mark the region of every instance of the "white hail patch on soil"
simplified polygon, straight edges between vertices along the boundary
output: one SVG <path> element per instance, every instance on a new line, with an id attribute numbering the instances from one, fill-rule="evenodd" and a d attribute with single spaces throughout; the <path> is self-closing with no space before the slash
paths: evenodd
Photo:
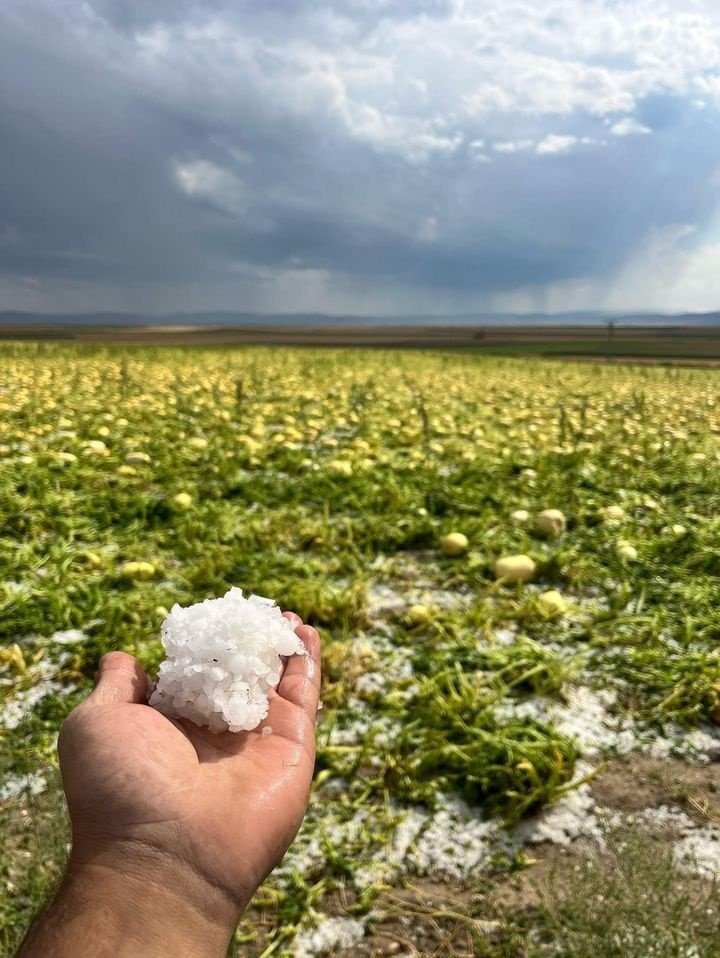
<path id="1" fill-rule="evenodd" d="M 624 822 L 638 825 L 655 830 L 670 830 L 674 833 L 685 835 L 699 827 L 685 812 L 678 808 L 665 805 L 651 808 L 647 808 L 624 817 Z"/>
<path id="2" fill-rule="evenodd" d="M 439 796 L 440 808 L 428 820 L 408 854 L 407 861 L 410 870 L 421 875 L 438 875 L 459 879 L 479 872 L 486 865 L 493 853 L 509 845 L 500 822 L 494 819 L 486 820 L 479 811 L 471 808 L 460 799 L 450 796 Z"/>
<path id="3" fill-rule="evenodd" d="M 75 686 L 62 683 L 55 680 L 55 676 L 68 657 L 66 653 L 62 653 L 56 663 L 43 658 L 30 668 L 28 676 L 33 683 L 30 687 L 19 690 L 5 700 L 0 707 L 0 727 L 9 730 L 16 729 L 24 719 L 28 717 L 37 704 L 48 695 L 61 692 L 66 694 L 74 690 Z"/>
<path id="4" fill-rule="evenodd" d="M 348 917 L 328 916 L 322 915 L 319 923 L 314 927 L 305 929 L 297 934 L 291 946 L 292 951 L 295 958 L 319 958 L 330 955 L 343 948 L 350 948 L 357 944 L 365 936 L 365 922 Z"/>
<path id="5" fill-rule="evenodd" d="M 502 646 L 509 646 L 516 643 L 518 636 L 518 629 L 516 625 L 512 624 L 511 625 L 495 630 L 493 634 L 493 640 L 495 644 Z"/>
<path id="6" fill-rule="evenodd" d="M 501 851 L 508 852 L 512 850 L 512 842 L 499 819 L 486 819 L 480 811 L 471 807 L 455 796 L 438 794 L 437 799 L 438 808 L 434 812 L 421 808 L 412 808 L 404 812 L 397 810 L 402 816 L 386 846 L 378 850 L 367 864 L 357 869 L 354 876 L 354 883 L 359 890 L 377 882 L 391 882 L 407 872 L 418 876 L 438 876 L 448 879 L 463 879 L 481 872 L 489 863 L 493 855 Z"/>
<path id="7" fill-rule="evenodd" d="M 423 604 L 442 610 L 447 610 L 464 606 L 469 600 L 470 596 L 456 590 L 452 591 L 435 587 L 432 583 L 419 580 L 400 591 L 392 586 L 382 583 L 376 583 L 369 588 L 366 595 L 366 614 L 371 622 L 376 623 L 390 615 L 401 615 L 413 604 Z"/>
<path id="8" fill-rule="evenodd" d="M 362 649 L 371 663 L 380 666 L 377 670 L 369 670 L 358 677 L 355 682 L 355 690 L 358 694 L 368 696 L 379 694 L 387 690 L 390 686 L 395 687 L 401 686 L 411 680 L 414 675 L 412 661 L 414 652 L 411 646 L 396 646 L 384 635 L 368 634 L 356 639 L 356 645 Z"/>
<path id="9" fill-rule="evenodd" d="M 371 859 L 370 863 L 356 870 L 353 880 L 359 890 L 379 882 L 390 882 L 402 873 L 407 862 L 409 850 L 428 821 L 429 815 L 426 810 L 412 808 L 405 813 L 393 832 L 391 842 Z"/>
<path id="10" fill-rule="evenodd" d="M 712 880 L 720 880 L 720 826 L 701 826 L 695 828 L 677 842 L 673 848 L 674 857 L 680 866 L 689 871 Z"/>
<path id="11" fill-rule="evenodd" d="M 46 790 L 47 786 L 46 778 L 40 772 L 33 772 L 25 775 L 16 776 L 10 775 L 6 777 L 0 789 L 0 802 L 4 802 L 27 794 L 31 796 L 35 796 L 40 794 Z"/>
<path id="12" fill-rule="evenodd" d="M 610 710 L 617 698 L 613 690 L 595 690 L 583 685 L 567 687 L 564 692 L 565 703 L 541 696 L 519 701 L 508 698 L 497 707 L 496 714 L 501 721 L 516 717 L 527 717 L 554 725 L 557 730 L 575 740 L 584 758 L 595 758 L 608 754 L 625 755 L 636 752 L 660 758 L 672 755 L 696 762 L 707 763 L 720 757 L 720 729 L 706 726 L 689 732 L 675 723 L 667 723 L 663 733 L 639 723 L 630 717 L 617 715 Z"/>
<path id="13" fill-rule="evenodd" d="M 581 839 L 600 840 L 602 832 L 598 811 L 588 785 L 583 784 L 563 795 L 559 800 L 543 809 L 539 814 L 516 827 L 514 834 L 515 840 L 520 846 L 541 844 L 545 842 L 563 846 L 568 846 Z"/>
<path id="14" fill-rule="evenodd" d="M 351 712 L 352 718 L 346 722 L 344 716 L 341 724 L 334 724 L 325 734 L 327 744 L 332 745 L 352 746 L 361 744 L 371 734 L 375 743 L 379 745 L 389 745 L 399 731 L 399 727 L 391 717 L 375 711 L 368 707 L 366 703 L 361 700 L 351 697 L 350 702 L 352 706 Z"/>

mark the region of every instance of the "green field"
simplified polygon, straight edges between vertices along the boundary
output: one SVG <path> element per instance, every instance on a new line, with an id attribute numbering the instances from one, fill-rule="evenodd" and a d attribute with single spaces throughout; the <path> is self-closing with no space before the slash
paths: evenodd
<path id="1" fill-rule="evenodd" d="M 693 820 L 668 859 L 669 841 L 638 854 L 638 874 L 688 875 L 695 892 L 673 922 L 693 926 L 671 941 L 660 920 L 635 936 L 647 950 L 604 950 L 599 930 L 575 928 L 572 909 L 491 905 L 493 890 L 517 873 L 530 873 L 553 809 L 570 809 L 579 821 L 577 837 L 591 840 L 601 817 L 588 806 L 592 776 L 605 759 L 669 756 L 697 771 L 720 755 L 720 385 L 715 371 L 597 366 L 452 353 L 264 348 L 185 350 L 10 344 L 0 345 L 0 808 L 7 841 L 0 868 L 0 954 L 10 956 L 61 867 L 67 841 L 54 762 L 60 721 L 87 693 L 100 654 L 111 649 L 129 650 L 153 673 L 162 657 L 158 628 L 171 605 L 217 596 L 233 585 L 274 598 L 320 628 L 324 645 L 324 685 L 316 782 L 310 812 L 296 844 L 260 892 L 237 932 L 239 955 L 414 953 L 423 954 L 712 955 L 720 952 L 713 872 L 720 873 L 720 818 L 712 789 L 677 797 L 678 808 Z M 515 584 L 496 578 L 496 560 L 522 553 L 536 564 L 530 581 Z M 536 531 L 534 518 L 544 509 L 561 509 L 567 526 L 553 536 Z M 417 942 L 425 926 L 447 930 L 445 951 Z M 466 536 L 468 548 L 450 559 L 439 546 L 449 532 Z M 410 902 L 407 888 L 424 889 L 421 905 Z M 382 951 L 386 937 L 406 950 Z M 410 929 L 392 916 L 415 915 Z M 715 905 L 696 911 L 703 894 Z"/>
<path id="2" fill-rule="evenodd" d="M 720 361 L 720 340 L 716 337 L 686 337 L 664 338 L 661 333 L 651 337 L 634 339 L 628 336 L 610 342 L 602 335 L 595 338 L 569 338 L 552 341 L 545 339 L 523 342 L 491 343 L 477 348 L 488 355 L 503 356 L 520 356 L 612 359 L 625 360 L 656 360 L 660 365 L 664 362 L 701 361 Z"/>

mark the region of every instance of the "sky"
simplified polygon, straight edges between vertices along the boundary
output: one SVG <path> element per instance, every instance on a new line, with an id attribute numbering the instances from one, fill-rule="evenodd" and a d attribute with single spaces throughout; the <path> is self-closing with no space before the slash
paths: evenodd
<path id="1" fill-rule="evenodd" d="M 442 314 L 487 311 L 557 311 L 583 309 L 694 311 L 720 309 L 720 2 L 711 0 L 160 0 L 0 0 L 0 310 L 74 311 L 123 310 L 157 313 L 181 310 L 317 311 L 362 314 Z"/>

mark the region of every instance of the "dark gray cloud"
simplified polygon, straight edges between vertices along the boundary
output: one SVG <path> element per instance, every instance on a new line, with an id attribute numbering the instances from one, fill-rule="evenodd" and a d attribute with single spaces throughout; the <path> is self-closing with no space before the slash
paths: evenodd
<path id="1" fill-rule="evenodd" d="M 696 47 L 663 76 L 628 36 L 607 39 L 608 50 L 593 50 L 593 34 L 577 14 L 580 0 L 567 0 L 563 22 L 536 20 L 526 32 L 504 5 L 428 0 L 344 0 L 328 4 L 155 0 L 98 0 L 81 6 L 64 0 L 9 0 L 0 12 L 0 308 L 48 300 L 62 290 L 63 306 L 103 301 L 123 307 L 128 289 L 152 308 L 182 308 L 192 286 L 194 305 L 282 308 L 379 308 L 395 302 L 404 309 L 492 305 L 506 294 L 584 282 L 594 296 L 660 231 L 685 225 L 695 228 L 696 245 L 716 226 L 718 104 L 712 98 L 710 58 L 693 33 L 685 39 Z M 638 0 L 638 11 L 652 24 L 653 3 Z M 720 23 L 707 8 L 707 36 Z M 499 77 L 501 59 L 512 71 Z M 599 3 L 594 15 L 611 16 Z M 569 71 L 568 50 L 578 59 Z"/>

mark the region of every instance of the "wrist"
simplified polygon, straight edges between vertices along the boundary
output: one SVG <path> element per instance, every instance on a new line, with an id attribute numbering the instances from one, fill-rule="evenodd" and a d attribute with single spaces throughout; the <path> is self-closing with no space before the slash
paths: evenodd
<path id="1" fill-rule="evenodd" d="M 134 844 L 100 850 L 91 856 L 71 855 L 63 882 L 51 907 L 41 922 L 42 943 L 37 951 L 32 947 L 33 935 L 28 938 L 29 949 L 20 953 L 21 958 L 51 953 L 58 958 L 70 958 L 81 954 L 87 958 L 124 957 L 163 958 L 172 955 L 182 958 L 223 958 L 245 903 L 233 899 L 194 869 L 166 853 Z"/>

